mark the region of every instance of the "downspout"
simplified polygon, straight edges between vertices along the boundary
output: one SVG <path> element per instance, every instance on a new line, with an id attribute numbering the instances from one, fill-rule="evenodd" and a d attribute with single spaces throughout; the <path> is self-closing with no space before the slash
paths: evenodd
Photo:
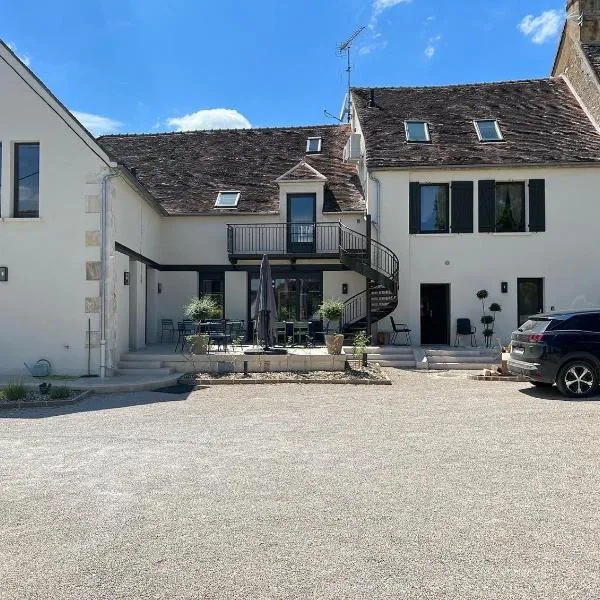
<path id="1" fill-rule="evenodd" d="M 106 373 L 106 341 L 107 319 L 107 274 L 108 270 L 107 241 L 107 223 L 108 201 L 108 181 L 112 178 L 116 177 L 117 173 L 112 169 L 102 177 L 101 182 L 101 260 L 100 293 L 101 304 L 100 313 L 100 377 L 105 379 Z M 91 344 L 91 339 L 87 341 Z"/>
<path id="2" fill-rule="evenodd" d="M 381 183 L 379 179 L 371 173 L 369 173 L 369 177 L 376 185 L 376 192 L 375 213 L 375 217 L 373 223 L 377 232 L 377 239 L 380 240 L 381 236 L 380 212 L 381 190 Z"/>

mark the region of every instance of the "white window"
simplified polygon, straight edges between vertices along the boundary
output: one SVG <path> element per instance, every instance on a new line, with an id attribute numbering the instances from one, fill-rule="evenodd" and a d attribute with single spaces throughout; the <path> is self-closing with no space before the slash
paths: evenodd
<path id="1" fill-rule="evenodd" d="M 476 120 L 474 123 L 480 141 L 485 142 L 503 141 L 503 137 L 498 122 L 495 120 Z"/>
<path id="2" fill-rule="evenodd" d="M 430 137 L 428 124 L 426 122 L 418 121 L 405 121 L 404 124 L 405 126 L 406 138 L 408 142 L 422 142 L 430 142 Z"/>
<path id="3" fill-rule="evenodd" d="M 306 150 L 307 153 L 321 153 L 322 137 L 312 137 L 307 139 L 307 143 Z"/>
<path id="4" fill-rule="evenodd" d="M 224 208 L 233 208 L 237 207 L 240 195 L 240 191 L 220 191 L 216 200 L 215 207 Z"/>

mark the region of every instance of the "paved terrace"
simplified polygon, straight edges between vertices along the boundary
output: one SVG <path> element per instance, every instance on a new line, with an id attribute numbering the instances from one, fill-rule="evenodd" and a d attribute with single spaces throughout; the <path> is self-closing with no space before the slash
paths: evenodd
<path id="1" fill-rule="evenodd" d="M 391 372 L 395 387 L 269 385 L 234 388 L 226 386 L 200 390 L 188 397 L 149 392 L 88 398 L 78 407 L 1 412 L 0 420 L 0 598 L 5 599 L 342 598 L 569 599 L 598 597 L 600 586 L 599 552 L 600 526 L 600 402 L 566 402 L 556 393 L 539 391 L 524 384 L 471 382 L 461 373 L 411 372 Z"/>

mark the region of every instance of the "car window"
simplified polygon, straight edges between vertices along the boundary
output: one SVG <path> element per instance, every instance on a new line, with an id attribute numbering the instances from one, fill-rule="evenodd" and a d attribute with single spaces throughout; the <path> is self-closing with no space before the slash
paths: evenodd
<path id="1" fill-rule="evenodd" d="M 600 314 L 593 313 L 595 314 L 582 314 L 571 317 L 562 324 L 560 328 L 562 330 L 572 330 L 585 331 L 600 332 Z"/>
<path id="2" fill-rule="evenodd" d="M 527 320 L 524 324 L 519 327 L 519 331 L 529 333 L 533 332 L 540 333 L 545 331 L 548 329 L 552 329 L 556 328 L 556 322 L 553 322 L 553 320 L 545 318 L 547 319 L 531 319 Z"/>

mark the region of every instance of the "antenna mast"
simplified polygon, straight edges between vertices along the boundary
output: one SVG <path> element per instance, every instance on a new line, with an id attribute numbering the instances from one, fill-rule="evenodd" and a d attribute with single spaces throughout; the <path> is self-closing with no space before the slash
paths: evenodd
<path id="1" fill-rule="evenodd" d="M 353 42 L 364 29 L 366 29 L 366 26 L 359 26 L 349 37 L 349 38 L 337 46 L 337 55 L 342 56 L 346 51 L 347 59 L 347 69 L 346 69 L 348 80 L 348 89 L 346 99 L 346 105 L 339 121 L 343 121 L 344 113 L 347 117 L 349 123 L 350 121 L 350 111 L 351 101 L 350 97 L 351 83 L 351 69 L 352 71 L 350 56 L 350 50 Z"/>

